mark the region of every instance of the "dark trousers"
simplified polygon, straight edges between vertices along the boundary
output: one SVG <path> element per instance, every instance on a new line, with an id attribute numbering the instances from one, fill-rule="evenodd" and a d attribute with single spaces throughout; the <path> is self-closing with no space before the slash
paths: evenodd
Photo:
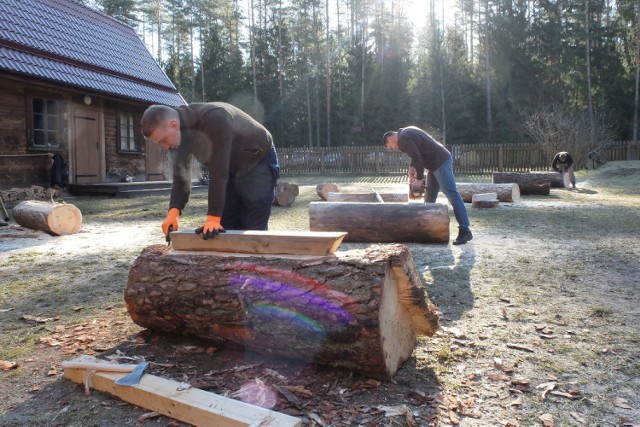
<path id="1" fill-rule="evenodd" d="M 275 189 L 279 175 L 279 169 L 276 151 L 273 146 L 268 154 L 257 166 L 246 174 L 241 176 L 231 175 L 227 183 L 226 196 L 221 225 L 226 229 L 233 230 L 267 230 L 275 193 Z"/>

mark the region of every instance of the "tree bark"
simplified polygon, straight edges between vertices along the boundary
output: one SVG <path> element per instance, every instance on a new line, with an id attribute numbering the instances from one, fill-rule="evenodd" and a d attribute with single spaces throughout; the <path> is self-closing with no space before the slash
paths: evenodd
<path id="1" fill-rule="evenodd" d="M 494 172 L 492 176 L 492 181 L 494 184 L 505 183 L 514 183 L 519 185 L 521 195 L 548 195 L 551 188 L 565 188 L 570 186 L 568 174 L 564 173 L 550 172 L 537 172 L 527 173 L 505 172 Z"/>
<path id="2" fill-rule="evenodd" d="M 381 243 L 404 242 L 437 243 L 447 243 L 449 239 L 449 218 L 447 206 L 443 204 L 431 203 L 351 203 L 329 202 L 311 202 L 309 206 L 310 231 L 345 231 L 349 234 L 343 240 L 347 242 L 376 242 Z"/>
<path id="3" fill-rule="evenodd" d="M 314 257 L 265 257 L 235 254 L 180 252 L 163 245 L 155 245 L 145 248 L 131 268 L 124 296 L 130 316 L 136 324 L 150 329 L 220 341 L 231 341 L 258 352 L 366 372 L 373 376 L 388 379 L 411 354 L 416 344 L 416 335 L 433 335 L 438 326 L 436 307 L 429 301 L 426 291 L 407 248 L 402 245 L 375 245 L 368 248 L 337 252 L 336 256 Z"/>
<path id="4" fill-rule="evenodd" d="M 278 182 L 276 187 L 274 200 L 273 204 L 280 206 L 286 207 L 290 206 L 295 202 L 295 198 L 299 195 L 299 188 L 296 184 L 292 184 L 287 182 Z"/>
<path id="5" fill-rule="evenodd" d="M 316 186 L 316 193 L 321 199 L 325 201 L 328 200 L 328 193 L 331 192 L 339 192 L 338 186 L 336 184 L 332 183 L 321 183 Z"/>
<path id="6" fill-rule="evenodd" d="M 518 203 L 520 200 L 520 189 L 518 185 L 514 183 L 494 184 L 496 183 L 457 183 L 457 187 L 459 192 L 462 197 L 464 202 L 471 203 L 474 194 L 490 193 L 492 192 L 497 194 L 497 198 L 501 202 Z"/>
<path id="7" fill-rule="evenodd" d="M 12 210 L 12 214 L 15 221 L 20 225 L 27 228 L 43 231 L 53 235 L 67 235 L 76 233 L 81 227 L 82 223 L 82 215 L 79 209 L 75 206 L 71 204 L 61 204 L 39 201 L 23 201 L 15 206 Z"/>

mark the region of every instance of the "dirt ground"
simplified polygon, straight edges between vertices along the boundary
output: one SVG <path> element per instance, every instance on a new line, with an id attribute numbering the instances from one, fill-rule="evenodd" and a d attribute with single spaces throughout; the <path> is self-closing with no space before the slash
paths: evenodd
<path id="1" fill-rule="evenodd" d="M 524 196 L 518 204 L 502 203 L 495 209 L 477 209 L 467 205 L 475 238 L 468 245 L 408 244 L 415 264 L 441 314 L 441 328 L 434 337 L 420 337 L 412 357 L 399 369 L 391 382 L 379 381 L 359 374 L 289 360 L 273 359 L 230 346 L 147 331 L 133 324 L 124 307 L 123 294 L 130 266 L 144 246 L 165 243 L 159 228 L 168 202 L 165 195 L 126 200 L 84 197 L 64 199 L 83 211 L 83 227 L 76 235 L 56 237 L 11 225 L 0 230 L 0 426 L 182 426 L 186 425 L 93 390 L 86 396 L 83 387 L 62 378 L 61 362 L 85 354 L 126 363 L 149 360 L 152 374 L 180 381 L 211 392 L 252 402 L 251 397 L 238 391 L 248 383 L 272 394 L 274 410 L 299 417 L 305 426 L 640 426 L 640 162 L 612 162 L 597 170 L 578 173 L 578 189 L 552 189 L 550 196 Z M 274 207 L 270 229 L 308 230 L 308 202 L 319 200 L 314 190 L 319 178 L 283 177 L 284 181 L 299 184 L 301 193 L 291 208 Z M 397 177 L 322 179 L 336 183 L 342 192 L 403 191 L 406 185 Z M 183 218 L 182 228 L 195 228 L 205 212 L 205 193 L 195 193 Z M 489 181 L 490 177 L 458 177 L 458 182 Z M 339 251 L 364 245 L 343 243 Z M 454 239 L 457 225 L 451 215 L 451 234 Z"/>

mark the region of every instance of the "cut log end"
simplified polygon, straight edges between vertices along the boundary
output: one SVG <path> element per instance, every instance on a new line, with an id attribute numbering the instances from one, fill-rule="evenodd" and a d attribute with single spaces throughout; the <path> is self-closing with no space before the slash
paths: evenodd
<path id="1" fill-rule="evenodd" d="M 418 335 L 431 335 L 438 329 L 438 317 L 435 306 L 429 302 L 427 293 L 406 245 L 373 245 L 366 248 L 337 252 L 335 257 L 300 258 L 287 256 L 272 258 L 175 252 L 163 244 L 146 248 L 133 264 L 125 292 L 125 300 L 131 317 L 135 323 L 146 328 L 216 340 L 228 340 L 259 352 L 365 372 L 374 377 L 389 379 L 414 350 Z"/>
<path id="2" fill-rule="evenodd" d="M 321 183 L 316 186 L 316 193 L 320 198 L 320 199 L 324 201 L 328 200 L 328 194 L 331 192 L 335 193 L 339 192 L 339 189 L 337 185 L 333 183 Z"/>
<path id="3" fill-rule="evenodd" d="M 36 230 L 44 231 L 50 234 L 59 236 L 73 234 L 80 230 L 82 223 L 82 215 L 79 209 L 75 206 L 71 204 L 62 204 L 39 201 L 25 201 L 18 204 L 13 208 L 12 213 L 15 220 L 19 225 Z"/>

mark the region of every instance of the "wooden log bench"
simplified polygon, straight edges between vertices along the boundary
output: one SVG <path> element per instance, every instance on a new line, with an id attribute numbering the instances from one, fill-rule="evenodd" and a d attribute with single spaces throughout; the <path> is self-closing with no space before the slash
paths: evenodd
<path id="1" fill-rule="evenodd" d="M 410 242 L 423 243 L 449 243 L 449 217 L 447 205 L 436 203 L 353 203 L 331 202 L 310 202 L 309 209 L 310 231 L 344 231 L 348 233 L 343 240 L 350 242 L 404 243 Z"/>
<path id="2" fill-rule="evenodd" d="M 518 184 L 512 183 L 457 183 L 457 187 L 460 194 L 465 203 L 472 203 L 472 199 L 475 194 L 496 193 L 498 201 L 509 203 L 519 203 L 521 196 Z"/>
<path id="3" fill-rule="evenodd" d="M 286 255 L 265 255 L 179 250 L 161 244 L 146 247 L 131 267 L 124 297 L 130 316 L 136 324 L 149 329 L 219 341 L 229 341 L 262 353 L 360 371 L 377 378 L 389 379 L 414 350 L 418 334 L 432 336 L 439 326 L 436 308 L 428 299 L 427 293 L 406 246 L 395 244 L 340 251 L 328 256 Z"/>
<path id="4" fill-rule="evenodd" d="M 492 181 L 494 184 L 505 183 L 514 183 L 519 185 L 521 195 L 550 195 L 550 188 L 568 188 L 570 185 L 568 174 L 563 174 L 555 172 L 531 172 L 527 173 L 505 172 L 494 172 L 492 175 Z"/>

